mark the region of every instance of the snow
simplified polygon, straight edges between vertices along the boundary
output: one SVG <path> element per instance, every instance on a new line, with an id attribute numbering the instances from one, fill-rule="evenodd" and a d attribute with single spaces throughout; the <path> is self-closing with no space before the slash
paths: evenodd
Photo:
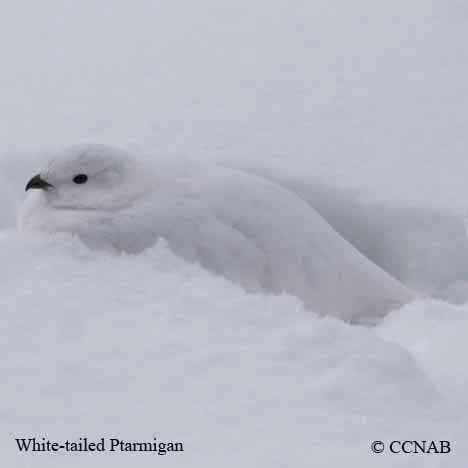
<path id="1" fill-rule="evenodd" d="M 409 350 L 418 362 L 421 369 L 436 383 L 438 390 L 449 398 L 457 402 L 463 410 L 467 408 L 466 395 L 466 388 L 468 384 L 468 373 L 464 361 L 464 343 L 468 317 L 466 306 L 450 306 L 446 303 L 436 301 L 428 302 L 422 308 L 416 303 L 402 308 L 386 319 L 379 328 L 378 333 L 382 338 L 398 344 Z"/>
<path id="2" fill-rule="evenodd" d="M 102 2 L 45 0 L 36 5 L 23 1 L 4 3 L 0 17 L 0 118 L 0 332 L 2 396 L 0 406 L 2 466 L 123 466 L 264 467 L 441 467 L 466 467 L 468 413 L 466 399 L 468 380 L 465 361 L 468 312 L 467 253 L 461 220 L 467 215 L 467 109 L 466 50 L 468 11 L 461 1 L 329 2 L 241 0 L 231 5 L 202 0 L 193 5 L 179 1 Z M 107 143 L 178 159 L 183 156 L 270 171 L 305 198 L 312 197 L 318 211 L 343 235 L 394 276 L 428 296 L 394 311 L 374 329 L 355 326 L 306 310 L 295 296 L 248 293 L 236 285 L 174 255 L 163 241 L 137 256 L 92 251 L 67 234 L 50 237 L 19 235 L 13 227 L 26 183 L 56 146 L 86 141 Z M 18 454 L 13 437 L 47 436 L 52 439 L 118 437 L 134 440 L 153 439 L 184 441 L 187 451 L 162 458 L 139 454 Z M 372 440 L 451 440 L 452 453 L 435 455 L 372 454 L 369 448 Z"/>
<path id="3" fill-rule="evenodd" d="M 324 464 L 351 455 L 362 466 L 406 466 L 402 458 L 372 455 L 369 450 L 370 441 L 410 437 L 454 440 L 458 450 L 448 459 L 455 464 L 465 449 L 466 407 L 454 405 L 452 390 L 456 389 L 462 402 L 463 370 L 460 355 L 468 322 L 460 313 L 449 320 L 443 319 L 451 307 L 422 302 L 412 305 L 413 314 L 396 313 L 377 330 L 348 325 L 338 320 L 317 317 L 292 297 L 248 294 L 228 282 L 174 256 L 163 243 L 137 257 L 130 255 L 115 256 L 89 251 L 78 240 L 65 235 L 52 238 L 20 237 L 14 232 L 4 232 L 1 238 L 2 263 L 11 267 L 2 277 L 1 303 L 2 351 L 2 414 L 4 458 L 12 467 L 35 462 L 51 466 L 80 466 L 90 464 L 89 456 L 18 456 L 12 437 L 39 434 L 53 439 L 111 436 L 140 440 L 156 434 L 162 439 L 183 440 L 188 451 L 163 462 L 173 466 L 251 466 L 254 462 L 264 466 L 307 466 L 311 459 Z M 107 455 L 95 463 L 127 466 L 126 458 Z M 138 466 L 154 466 L 151 456 L 138 457 Z M 437 351 L 450 336 L 451 346 L 441 357 Z M 405 331 L 415 320 L 423 330 Z M 435 330 L 441 321 L 446 324 L 444 332 Z"/>

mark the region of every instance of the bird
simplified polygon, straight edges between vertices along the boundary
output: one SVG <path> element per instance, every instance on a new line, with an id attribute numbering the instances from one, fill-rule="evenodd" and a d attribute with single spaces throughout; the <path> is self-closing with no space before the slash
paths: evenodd
<path id="1" fill-rule="evenodd" d="M 290 294 L 300 299 L 306 307 L 318 314 L 331 316 L 353 323 L 374 323 L 394 309 L 415 299 L 418 295 L 370 260 L 342 236 L 308 203 L 292 191 L 262 176 L 231 167 L 190 160 L 171 160 L 161 157 L 145 160 L 123 149 L 101 144 L 82 144 L 64 148 L 52 155 L 40 173 L 33 176 L 26 185 L 26 197 L 18 213 L 18 229 L 23 232 L 69 233 L 78 237 L 90 248 L 138 255 L 163 239 L 175 254 L 237 284 L 252 293 Z"/>

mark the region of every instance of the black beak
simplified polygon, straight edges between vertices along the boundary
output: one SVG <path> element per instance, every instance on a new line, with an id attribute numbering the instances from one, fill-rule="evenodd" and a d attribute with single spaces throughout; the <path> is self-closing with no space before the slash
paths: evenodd
<path id="1" fill-rule="evenodd" d="M 27 191 L 30 189 L 39 189 L 46 190 L 49 188 L 54 187 L 49 183 L 41 178 L 40 174 L 38 174 L 31 179 L 26 186 L 25 191 Z"/>

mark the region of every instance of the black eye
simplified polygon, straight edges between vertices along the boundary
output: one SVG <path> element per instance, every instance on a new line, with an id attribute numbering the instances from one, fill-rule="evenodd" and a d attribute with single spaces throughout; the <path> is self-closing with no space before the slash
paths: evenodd
<path id="1" fill-rule="evenodd" d="M 77 174 L 73 179 L 74 183 L 79 184 L 83 184 L 87 182 L 88 180 L 88 176 L 85 174 Z"/>

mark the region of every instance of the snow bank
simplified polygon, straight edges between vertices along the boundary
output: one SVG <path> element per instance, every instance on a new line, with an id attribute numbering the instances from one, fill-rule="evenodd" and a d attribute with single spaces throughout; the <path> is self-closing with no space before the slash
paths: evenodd
<path id="1" fill-rule="evenodd" d="M 186 452 L 161 461 L 171 466 L 311 466 L 341 466 L 348 456 L 363 466 L 407 466 L 408 459 L 370 453 L 370 441 L 406 438 L 456 439 L 458 451 L 450 456 L 450 466 L 463 466 L 460 456 L 466 449 L 464 433 L 468 414 L 450 403 L 452 384 L 440 385 L 450 377 L 435 352 L 412 350 L 420 335 L 396 333 L 402 342 L 394 343 L 378 335 L 392 329 L 388 324 L 377 330 L 355 327 L 305 311 L 296 299 L 286 296 L 249 295 L 232 284 L 174 256 L 163 243 L 139 256 L 112 256 L 89 251 L 75 239 L 66 236 L 26 238 L 5 230 L 0 237 L 1 262 L 10 266 L 2 272 L 0 284 L 2 366 L 2 440 L 4 462 L 12 466 L 90 466 L 128 466 L 127 457 L 105 454 L 101 457 L 17 455 L 13 437 L 46 436 L 52 439 L 111 436 L 143 441 L 153 437 L 185 441 Z M 138 457 L 138 466 L 154 466 L 153 455 Z M 459 320 L 449 326 L 466 329 L 467 322 Z M 412 306 L 417 310 L 428 307 L 424 302 Z M 436 347 L 442 335 L 433 332 Z M 391 320 L 400 320 L 399 330 L 405 320 L 396 315 Z M 433 459 L 424 458 L 425 466 L 432 466 Z M 445 310 L 442 304 L 438 313 L 442 321 Z M 456 388 L 461 392 L 466 380 Z"/>
<path id="2" fill-rule="evenodd" d="M 460 405 L 460 411 L 468 408 L 466 393 L 468 386 L 468 369 L 466 365 L 466 339 L 468 328 L 468 306 L 449 306 L 446 302 L 434 301 L 429 301 L 425 303 L 416 303 L 405 306 L 385 319 L 378 329 L 378 335 L 387 340 L 400 345 L 409 351 L 416 359 L 420 368 L 435 382 L 439 391 Z"/>

